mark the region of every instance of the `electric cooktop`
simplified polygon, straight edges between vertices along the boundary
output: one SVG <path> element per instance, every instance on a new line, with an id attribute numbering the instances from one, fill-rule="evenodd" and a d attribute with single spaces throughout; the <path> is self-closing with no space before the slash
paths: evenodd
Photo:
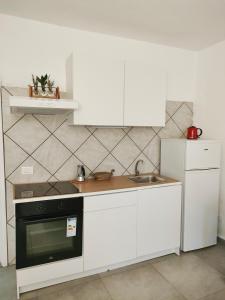
<path id="1" fill-rule="evenodd" d="M 35 197 L 39 197 L 50 196 L 59 195 L 72 194 L 79 193 L 79 190 L 71 183 L 67 181 L 63 182 L 46 182 L 42 183 L 24 184 L 18 184 L 14 186 L 15 188 L 15 199 L 31 198 Z"/>

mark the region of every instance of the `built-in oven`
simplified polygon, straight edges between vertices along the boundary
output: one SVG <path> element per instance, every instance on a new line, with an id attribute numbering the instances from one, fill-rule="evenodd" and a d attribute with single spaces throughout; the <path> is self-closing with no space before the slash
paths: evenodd
<path id="1" fill-rule="evenodd" d="M 59 199 L 53 200 L 37 201 L 25 203 L 20 203 L 16 204 L 16 268 L 18 269 L 42 264 L 65 259 L 81 256 L 82 254 L 82 236 L 83 214 L 83 197 L 77 197 L 75 198 Z"/>

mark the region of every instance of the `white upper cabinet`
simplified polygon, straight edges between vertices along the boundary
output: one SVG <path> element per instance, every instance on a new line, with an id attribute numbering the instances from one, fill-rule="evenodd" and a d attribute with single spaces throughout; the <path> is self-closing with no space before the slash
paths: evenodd
<path id="1" fill-rule="evenodd" d="M 73 55 L 72 71 L 70 75 L 71 87 L 67 89 L 72 91 L 73 97 L 78 102 L 78 108 L 72 115 L 72 124 L 77 125 L 110 126 L 165 126 L 165 117 L 166 89 L 167 83 L 166 72 L 161 69 L 140 61 L 126 61 L 106 56 L 101 56 L 78 52 Z"/>
<path id="2" fill-rule="evenodd" d="M 123 126 L 123 108 L 124 86 L 124 63 L 122 60 L 118 60 L 107 57 L 88 54 L 78 53 L 74 55 L 73 62 L 73 96 L 78 102 L 78 109 L 73 116 L 73 124 L 78 125 L 115 126 Z"/>
<path id="3" fill-rule="evenodd" d="M 124 126 L 165 126 L 165 116 L 166 94 L 167 79 L 166 78 L 166 72 L 162 70 L 152 66 L 139 61 L 127 61 L 125 64 L 125 92 L 124 115 Z"/>

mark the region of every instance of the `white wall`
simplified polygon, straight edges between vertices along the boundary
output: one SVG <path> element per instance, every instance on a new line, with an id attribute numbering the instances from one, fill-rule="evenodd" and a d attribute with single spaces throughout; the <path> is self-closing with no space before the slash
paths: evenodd
<path id="1" fill-rule="evenodd" d="M 202 128 L 204 133 L 203 137 L 217 139 L 221 141 L 223 149 L 222 150 L 222 162 L 220 208 L 219 212 L 220 216 L 219 235 L 225 239 L 225 41 L 199 52 L 198 57 L 198 79 L 197 86 L 198 84 L 197 98 L 198 100 L 195 106 L 195 114 L 194 116 L 195 124 Z"/>
<path id="2" fill-rule="evenodd" d="M 4 162 L 3 145 L 2 124 L 2 115 L 1 94 L 1 83 L 0 86 L 0 263 L 2 266 L 6 266 L 8 261 L 7 256 L 7 245 L 6 224 L 6 207 L 5 188 L 5 177 Z"/>
<path id="3" fill-rule="evenodd" d="M 40 74 L 46 72 L 52 74 L 52 78 L 55 78 L 57 83 L 64 89 L 65 87 L 65 63 L 67 58 L 71 53 L 75 49 L 99 53 L 104 53 L 124 59 L 141 59 L 164 68 L 168 71 L 168 100 L 187 101 L 195 101 L 196 92 L 195 88 L 196 60 L 196 54 L 195 52 L 143 42 L 100 34 L 81 31 L 14 17 L 3 15 L 0 14 L 0 80 L 2 77 L 3 85 L 20 86 L 27 86 L 31 80 L 31 73 Z"/>

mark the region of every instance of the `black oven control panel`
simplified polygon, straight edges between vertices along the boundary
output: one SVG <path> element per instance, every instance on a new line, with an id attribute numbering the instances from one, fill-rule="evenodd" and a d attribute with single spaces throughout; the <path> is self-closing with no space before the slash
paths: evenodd
<path id="1" fill-rule="evenodd" d="M 16 218 L 24 217 L 28 217 L 44 215 L 48 215 L 57 214 L 55 215 L 76 211 L 82 211 L 83 209 L 83 197 L 77 197 L 73 198 L 57 199 L 52 200 L 34 201 L 36 202 L 20 203 L 16 204 Z"/>

